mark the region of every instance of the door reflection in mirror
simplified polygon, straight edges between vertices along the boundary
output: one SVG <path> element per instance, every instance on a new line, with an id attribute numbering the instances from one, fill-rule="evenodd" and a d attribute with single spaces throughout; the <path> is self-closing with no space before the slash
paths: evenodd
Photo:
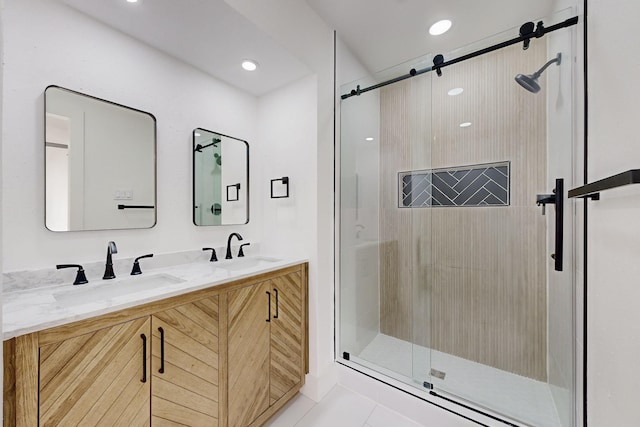
<path id="1" fill-rule="evenodd" d="M 50 231 L 72 231 L 143 228 L 154 227 L 156 219 L 156 120 L 151 114 L 56 86 L 48 86 L 45 91 L 45 224 Z M 148 207 L 144 209 L 117 209 L 121 204 Z"/>

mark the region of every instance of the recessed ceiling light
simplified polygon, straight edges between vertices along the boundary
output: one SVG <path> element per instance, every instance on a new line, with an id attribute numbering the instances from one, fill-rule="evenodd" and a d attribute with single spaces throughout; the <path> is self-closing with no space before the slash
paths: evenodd
<path id="1" fill-rule="evenodd" d="M 138 0 L 125 0 L 130 3 L 134 3 L 138 2 Z"/>
<path id="2" fill-rule="evenodd" d="M 465 128 L 470 126 L 473 124 L 470 122 L 465 122 L 458 125 L 462 128 Z"/>
<path id="3" fill-rule="evenodd" d="M 368 141 L 372 141 L 375 139 L 372 137 L 366 137 L 365 140 Z"/>
<path id="4" fill-rule="evenodd" d="M 454 88 L 448 91 L 448 93 L 449 96 L 456 96 L 462 93 L 463 93 L 464 89 L 462 88 Z"/>
<path id="5" fill-rule="evenodd" d="M 256 61 L 248 59 L 244 59 L 242 63 L 242 68 L 245 70 L 250 71 L 254 71 L 257 69 L 258 65 L 258 64 Z"/>
<path id="6" fill-rule="evenodd" d="M 432 25 L 429 30 L 430 34 L 435 36 L 443 34 L 448 31 L 451 27 L 453 23 L 449 20 L 445 19 L 437 22 Z"/>

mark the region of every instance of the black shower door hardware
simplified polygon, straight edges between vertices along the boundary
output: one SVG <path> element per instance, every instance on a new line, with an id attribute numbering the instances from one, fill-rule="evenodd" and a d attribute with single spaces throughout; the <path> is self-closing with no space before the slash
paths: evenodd
<path id="1" fill-rule="evenodd" d="M 142 340 L 143 344 L 142 359 L 142 367 L 143 373 L 141 381 L 142 383 L 146 383 L 147 379 L 146 369 L 146 365 L 147 343 L 147 338 L 145 334 L 141 334 L 140 336 Z"/>
<path id="2" fill-rule="evenodd" d="M 156 207 L 152 205 L 129 205 L 119 204 L 118 207 L 119 210 L 130 209 L 153 209 Z"/>
<path id="3" fill-rule="evenodd" d="M 266 292 L 266 293 L 268 297 L 268 317 L 266 320 L 266 322 L 270 322 L 271 320 L 271 292 L 267 291 Z"/>
<path id="4" fill-rule="evenodd" d="M 545 209 L 547 204 L 553 204 L 555 207 L 555 251 L 551 256 L 555 263 L 554 267 L 556 271 L 563 271 L 563 227 L 564 223 L 563 219 L 564 201 L 564 181 L 561 177 L 556 180 L 556 186 L 552 194 L 538 194 L 536 197 L 536 203 L 538 206 L 542 206 L 542 214 L 545 215 Z"/>
<path id="5" fill-rule="evenodd" d="M 443 68 L 457 63 L 483 55 L 515 44 L 529 41 L 530 39 L 542 37 L 548 33 L 578 24 L 579 20 L 577 15 L 562 22 L 547 27 L 540 21 L 537 28 L 530 33 L 524 34 L 522 32 L 526 24 L 522 26 L 518 37 L 484 48 L 456 58 L 435 64 L 431 67 L 427 67 L 419 70 L 411 69 L 409 73 L 365 88 L 360 88 L 359 85 L 348 93 L 341 95 L 342 100 L 373 90 L 422 74 L 432 71 L 438 72 Z M 534 28 L 529 25 L 529 29 Z"/>
<path id="6" fill-rule="evenodd" d="M 161 374 L 165 373 L 164 372 L 165 360 L 165 347 L 164 330 L 162 327 L 158 327 L 158 330 L 160 334 L 160 349 L 161 353 L 160 362 L 160 367 L 158 371 Z"/>
<path id="7" fill-rule="evenodd" d="M 569 198 L 590 198 L 593 200 L 600 200 L 600 192 L 611 189 L 623 186 L 640 183 L 640 169 L 632 169 L 585 185 L 571 190 L 567 193 Z"/>

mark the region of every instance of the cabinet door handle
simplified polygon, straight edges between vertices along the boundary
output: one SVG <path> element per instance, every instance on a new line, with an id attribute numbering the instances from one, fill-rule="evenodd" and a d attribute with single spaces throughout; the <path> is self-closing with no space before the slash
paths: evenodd
<path id="1" fill-rule="evenodd" d="M 162 327 L 158 327 L 158 330 L 160 334 L 160 354 L 161 352 L 160 359 L 160 367 L 158 371 L 161 374 L 165 373 L 164 372 L 165 358 L 165 347 L 164 330 Z"/>
<path id="2" fill-rule="evenodd" d="M 275 319 L 279 318 L 278 317 L 279 311 L 279 304 L 278 291 L 275 287 L 274 289 L 276 302 L 276 312 L 274 318 Z"/>
<path id="3" fill-rule="evenodd" d="M 145 334 L 141 334 L 140 336 L 142 340 L 143 344 L 142 359 L 142 367 L 143 373 L 142 377 L 141 382 L 146 383 L 147 379 L 147 377 L 146 370 L 147 372 L 146 364 L 147 342 L 147 338 Z"/>
<path id="4" fill-rule="evenodd" d="M 268 316 L 266 320 L 266 322 L 270 322 L 271 318 L 271 292 L 267 291 L 266 292 L 266 293 L 268 297 Z"/>

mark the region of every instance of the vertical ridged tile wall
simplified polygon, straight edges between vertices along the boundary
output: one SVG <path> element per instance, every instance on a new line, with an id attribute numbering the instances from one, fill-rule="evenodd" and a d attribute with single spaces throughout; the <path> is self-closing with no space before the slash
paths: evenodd
<path id="1" fill-rule="evenodd" d="M 546 223 L 535 203 L 535 194 L 546 192 L 546 101 L 544 89 L 536 96 L 520 88 L 513 79 L 517 73 L 531 73 L 546 62 L 545 43 L 533 43 L 527 52 L 518 45 L 446 68 L 442 77 L 421 76 L 381 89 L 380 236 L 382 243 L 380 262 L 381 292 L 381 332 L 441 351 L 539 380 L 546 380 Z M 509 207 L 477 207 L 425 209 L 399 209 L 397 203 L 397 175 L 399 171 L 443 168 L 503 161 L 511 161 L 511 198 Z M 455 86 L 464 88 L 462 95 L 451 97 L 446 93 Z M 474 124 L 460 129 L 459 124 L 468 121 Z"/>

